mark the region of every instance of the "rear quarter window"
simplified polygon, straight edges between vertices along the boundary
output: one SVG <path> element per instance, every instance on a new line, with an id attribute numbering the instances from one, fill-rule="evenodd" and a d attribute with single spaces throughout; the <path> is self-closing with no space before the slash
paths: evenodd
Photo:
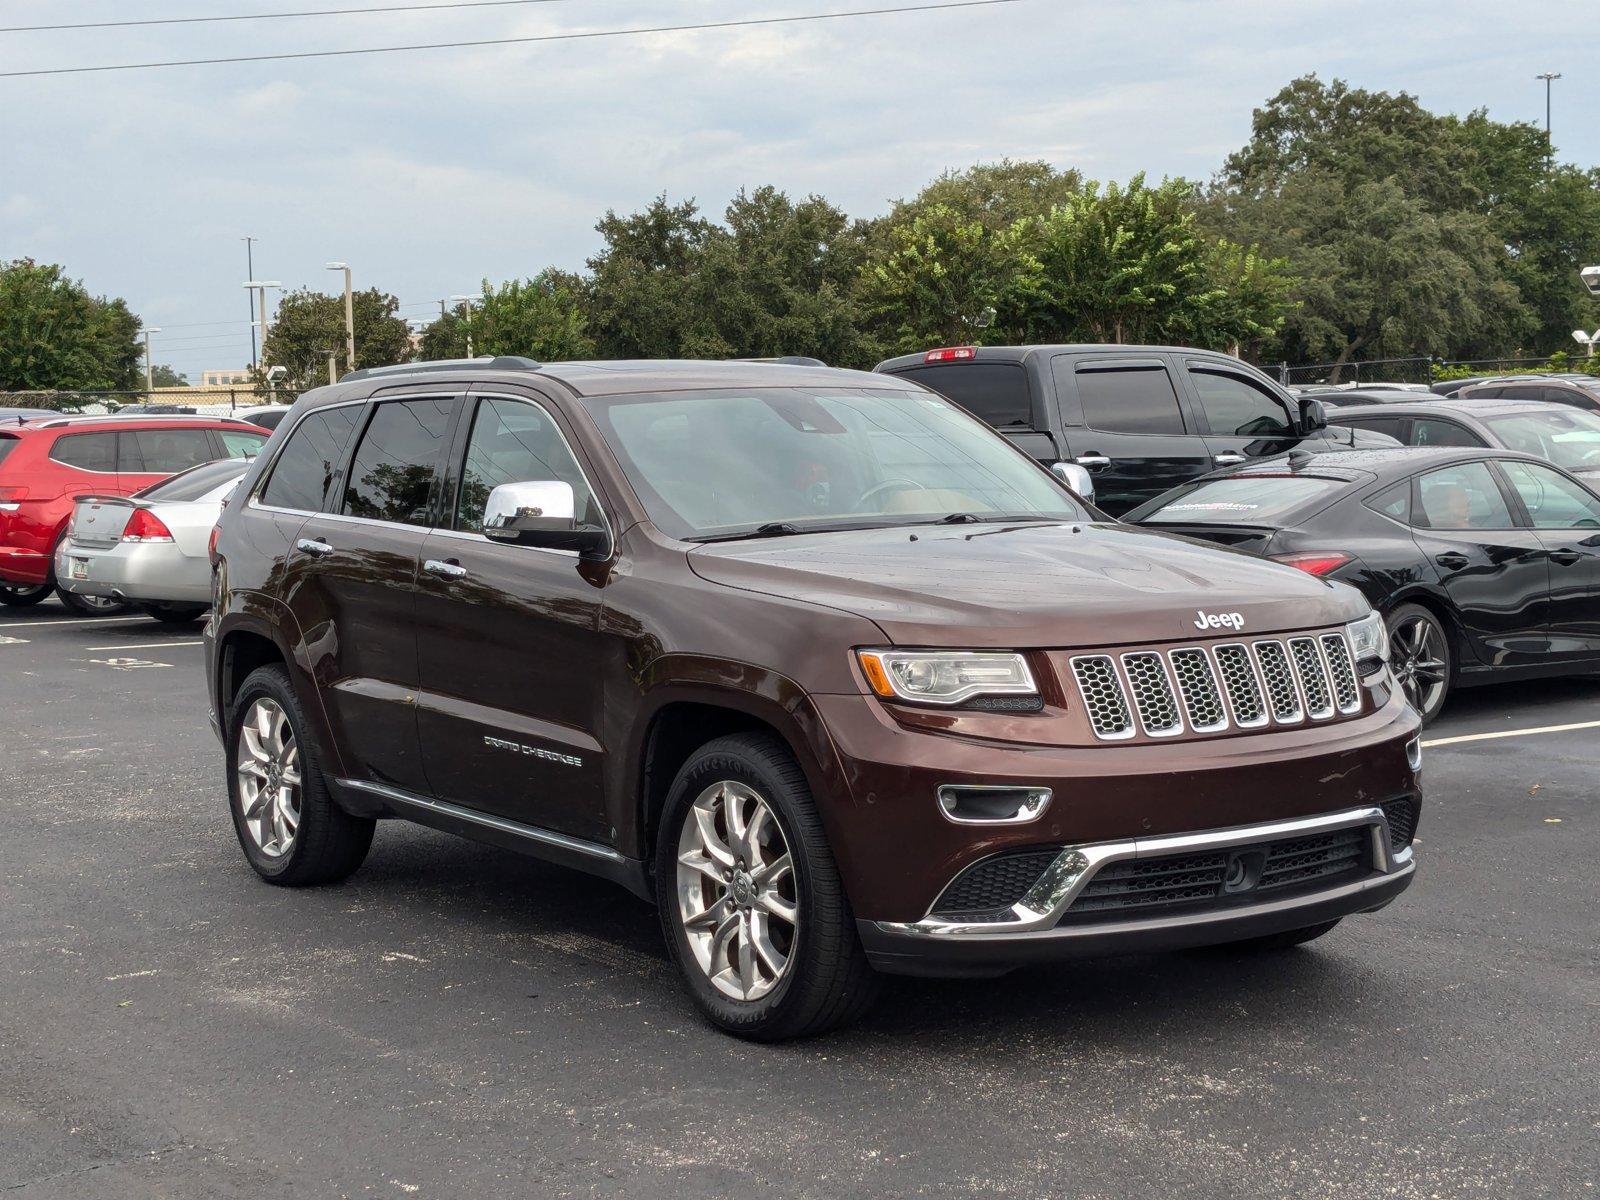
<path id="1" fill-rule="evenodd" d="M 1020 363 L 959 362 L 950 364 L 916 367 L 894 373 L 899 377 L 908 379 L 934 390 L 976 417 L 997 428 L 1033 428 L 1033 414 L 1025 370 Z"/>
<path id="2" fill-rule="evenodd" d="M 310 414 L 294 428 L 272 468 L 268 481 L 260 496 L 261 503 L 273 507 L 314 512 L 322 508 L 325 494 L 342 457 L 357 419 L 363 410 L 360 404 L 332 408 Z"/>
<path id="3" fill-rule="evenodd" d="M 18 443 L 19 439 L 12 436 L 4 435 L 0 435 L 0 464 L 3 464 L 5 460 Z"/>
<path id="4" fill-rule="evenodd" d="M 117 435 L 113 432 L 65 434 L 57 438 L 52 446 L 48 456 L 51 460 L 73 468 L 107 474 L 115 473 L 117 469 Z"/>

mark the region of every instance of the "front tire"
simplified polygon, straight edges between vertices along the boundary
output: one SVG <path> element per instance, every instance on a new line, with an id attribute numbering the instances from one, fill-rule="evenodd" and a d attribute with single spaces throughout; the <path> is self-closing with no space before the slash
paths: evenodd
<path id="1" fill-rule="evenodd" d="M 656 892 L 669 949 L 697 1006 L 714 1025 L 735 1036 L 765 1043 L 815 1035 L 855 1020 L 871 1002 L 879 984 L 857 937 L 853 916 L 802 771 L 781 741 L 769 735 L 741 734 L 716 739 L 697 751 L 680 770 L 666 802 L 656 846 Z"/>
<path id="2" fill-rule="evenodd" d="M 1390 660 L 1391 670 L 1408 700 L 1421 716 L 1425 726 L 1433 721 L 1444 708 L 1454 681 L 1454 654 L 1448 630 L 1432 611 L 1417 604 L 1402 604 L 1389 614 L 1387 621 L 1391 649 Z"/>
<path id="3" fill-rule="evenodd" d="M 365 861 L 376 821 L 349 815 L 329 795 L 317 752 L 306 736 L 307 722 L 284 667 L 271 665 L 259 668 L 247 678 L 231 708 L 226 743 L 230 807 L 237 837 L 249 863 L 264 880 L 282 886 L 308 886 L 341 881 Z"/>
<path id="4" fill-rule="evenodd" d="M 0 584 L 0 606 L 22 609 L 33 607 L 41 603 L 50 596 L 54 589 L 53 584 L 48 582 L 38 585 L 8 584 Z"/>

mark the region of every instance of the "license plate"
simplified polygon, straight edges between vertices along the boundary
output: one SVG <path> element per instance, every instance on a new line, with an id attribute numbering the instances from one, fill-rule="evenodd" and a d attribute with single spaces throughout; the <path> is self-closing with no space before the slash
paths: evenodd
<path id="1" fill-rule="evenodd" d="M 70 575 L 73 580 L 87 580 L 89 576 L 89 560 L 74 557 L 71 561 Z"/>

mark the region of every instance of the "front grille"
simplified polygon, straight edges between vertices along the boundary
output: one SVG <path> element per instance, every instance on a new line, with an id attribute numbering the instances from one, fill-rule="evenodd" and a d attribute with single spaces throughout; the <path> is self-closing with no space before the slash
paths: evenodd
<path id="1" fill-rule="evenodd" d="M 1403 797 L 1381 804 L 1389 825 L 1391 843 L 1397 850 L 1406 847 L 1413 842 L 1419 818 L 1420 805 L 1416 797 Z"/>
<path id="2" fill-rule="evenodd" d="M 948 886 L 935 905 L 933 915 L 946 919 L 983 920 L 987 915 L 991 919 L 1004 917 L 1005 911 L 1023 899 L 1059 854 L 1058 850 L 1003 853 L 978 862 L 965 870 Z"/>
<path id="3" fill-rule="evenodd" d="M 1137 917 L 1145 914 L 1222 903 L 1247 903 L 1265 893 L 1329 887 L 1370 872 L 1370 826 L 1364 825 L 1317 835 L 1204 852 L 1110 862 L 1096 873 L 1073 901 L 1062 919 L 1064 923 Z"/>
<path id="4" fill-rule="evenodd" d="M 1070 666 L 1095 736 L 1102 740 L 1127 739 L 1140 733 L 1155 738 L 1261 728 L 1270 724 L 1293 725 L 1359 714 L 1363 696 L 1345 634 L 1331 633 L 1216 645 L 1073 656 Z"/>

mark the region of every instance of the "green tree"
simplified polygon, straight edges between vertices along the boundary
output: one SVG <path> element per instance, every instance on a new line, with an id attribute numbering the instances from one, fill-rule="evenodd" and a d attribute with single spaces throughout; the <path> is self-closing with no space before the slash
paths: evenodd
<path id="1" fill-rule="evenodd" d="M 1006 340 L 1020 324 L 1023 307 L 1036 288 L 1040 265 L 1030 248 L 1034 238 L 1033 223 L 1024 219 L 995 230 L 944 205 L 934 205 L 905 222 L 891 225 L 863 269 L 859 292 L 860 305 L 888 353 L 904 353 L 934 345 Z"/>
<path id="2" fill-rule="evenodd" d="M 141 385 L 143 348 L 139 337 L 141 324 L 122 300 L 91 296 L 82 283 L 68 278 L 60 266 L 21 259 L 0 264 L 0 390 L 129 390 Z"/>
<path id="3" fill-rule="evenodd" d="M 282 385 L 291 389 L 311 388 L 327 382 L 328 353 L 335 353 L 338 368 L 347 369 L 343 298 L 303 289 L 283 295 L 261 352 L 264 365 L 285 367 L 289 375 Z M 407 361 L 411 354 L 409 328 L 398 314 L 398 298 L 373 288 L 353 293 L 353 306 L 357 367 L 383 366 Z"/>
<path id="4" fill-rule="evenodd" d="M 717 336 L 706 315 L 690 302 L 690 290 L 713 225 L 700 216 L 694 200 L 672 205 L 662 196 L 653 201 L 643 212 L 623 217 L 610 210 L 596 227 L 606 244 L 590 261 L 589 321 L 600 355 L 609 358 L 730 357 L 734 349 Z"/>
<path id="5" fill-rule="evenodd" d="M 587 334 L 583 302 L 584 282 L 577 277 L 550 267 L 532 279 L 507 281 L 496 288 L 484 279 L 482 291 L 484 299 L 465 316 L 461 311 L 449 312 L 424 329 L 420 356 L 426 360 L 466 357 L 469 335 L 473 355 L 521 355 L 541 361 L 560 361 L 592 357 L 596 348 Z"/>
<path id="6" fill-rule="evenodd" d="M 154 387 L 161 388 L 183 387 L 188 386 L 187 376 L 178 372 L 168 364 L 155 364 L 152 369 L 151 380 Z"/>
<path id="7" fill-rule="evenodd" d="M 951 209 L 966 220 L 977 222 L 992 230 L 1004 230 L 1021 220 L 1043 217 L 1056 207 L 1070 201 L 1082 187 L 1082 178 L 1076 170 L 1059 170 L 1045 161 L 1016 161 L 1007 159 L 997 163 L 979 164 L 965 170 L 945 172 L 910 199 L 898 201 L 880 223 L 885 229 L 908 223 L 936 206 Z"/>

